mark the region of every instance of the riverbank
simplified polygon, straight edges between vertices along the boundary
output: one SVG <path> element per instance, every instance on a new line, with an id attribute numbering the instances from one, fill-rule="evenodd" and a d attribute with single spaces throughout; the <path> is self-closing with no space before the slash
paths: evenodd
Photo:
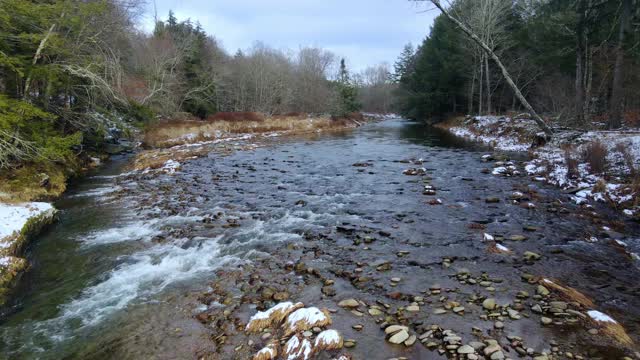
<path id="1" fill-rule="evenodd" d="M 159 169 L 163 171 L 172 172 L 179 167 L 181 162 L 207 155 L 213 145 L 217 151 L 221 151 L 220 145 L 231 144 L 239 142 L 243 143 L 242 149 L 246 150 L 257 147 L 261 143 L 267 140 L 292 136 L 316 135 L 353 129 L 370 122 L 383 120 L 394 115 L 368 114 L 355 113 L 343 118 L 334 119 L 329 116 L 312 116 L 305 114 L 298 114 L 266 117 L 257 113 L 223 113 L 221 117 L 203 121 L 199 120 L 171 120 L 159 123 L 146 130 L 142 145 L 147 149 L 138 153 L 132 165 L 133 170 L 150 170 Z"/>
<path id="2" fill-rule="evenodd" d="M 504 116 L 481 116 L 452 119 L 436 126 L 447 130 L 459 137 L 483 143 L 499 151 L 528 153 L 531 159 L 516 169 L 500 163 L 492 171 L 500 175 L 508 175 L 514 171 L 521 171 L 535 181 L 542 181 L 553 185 L 572 195 L 572 200 L 578 204 L 585 204 L 589 201 L 605 203 L 632 219 L 640 219 L 640 171 L 640 129 L 628 129 L 617 131 L 606 131 L 602 130 L 582 131 L 567 129 L 556 129 L 556 133 L 549 142 L 533 121 L 524 114 L 515 118 Z"/>
<path id="3" fill-rule="evenodd" d="M 55 219 L 56 210 L 50 203 L 36 202 L 30 202 L 10 205 L 0 203 L 0 306 L 4 305 L 8 300 L 10 291 L 14 287 L 20 276 L 28 267 L 28 262 L 24 256 L 24 250 L 27 245 L 29 240 L 38 234 L 42 228 L 52 223 Z"/>

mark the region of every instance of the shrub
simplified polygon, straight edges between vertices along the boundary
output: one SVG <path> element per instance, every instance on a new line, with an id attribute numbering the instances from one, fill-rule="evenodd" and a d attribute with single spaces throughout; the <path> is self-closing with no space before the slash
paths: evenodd
<path id="1" fill-rule="evenodd" d="M 585 162 L 589 164 L 591 172 L 596 173 L 603 173 L 606 169 L 606 159 L 608 152 L 607 147 L 598 140 L 595 140 L 586 145 L 583 152 L 583 158 Z"/>
<path id="2" fill-rule="evenodd" d="M 575 178 L 579 175 L 578 166 L 578 161 L 572 156 L 573 152 L 571 148 L 569 147 L 568 147 L 564 149 L 565 153 L 564 154 L 565 161 L 567 168 L 567 176 L 570 178 Z"/>

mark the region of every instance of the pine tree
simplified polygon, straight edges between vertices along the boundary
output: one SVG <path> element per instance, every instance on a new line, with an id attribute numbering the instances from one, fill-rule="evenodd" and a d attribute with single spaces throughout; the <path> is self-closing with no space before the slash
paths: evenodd
<path id="1" fill-rule="evenodd" d="M 415 52 L 412 44 L 408 42 L 404 47 L 402 52 L 397 60 L 394 65 L 394 69 L 393 80 L 396 82 L 400 82 L 403 76 L 408 73 L 411 69 L 414 60 Z"/>
<path id="2" fill-rule="evenodd" d="M 361 106 L 357 99 L 358 95 L 357 87 L 351 81 L 348 69 L 347 69 L 345 60 L 343 57 L 340 62 L 340 67 L 337 85 L 337 107 L 333 114 L 342 117 L 343 117 L 360 110 Z"/>

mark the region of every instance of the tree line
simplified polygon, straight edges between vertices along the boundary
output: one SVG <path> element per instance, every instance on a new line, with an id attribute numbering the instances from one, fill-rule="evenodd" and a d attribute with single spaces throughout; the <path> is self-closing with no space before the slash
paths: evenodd
<path id="1" fill-rule="evenodd" d="M 42 1 L 30 0 L 3 0 L 0 4 L 0 169 L 11 170 L 30 164 L 42 169 L 52 165 L 75 168 L 81 158 L 99 152 L 116 128 L 129 129 L 139 128 L 158 118 L 196 117 L 203 119 L 217 112 L 261 112 L 266 114 L 305 113 L 328 113 L 339 117 L 363 109 L 373 111 L 388 111 L 391 106 L 388 95 L 392 84 L 389 66 L 372 67 L 360 73 L 349 71 L 345 60 L 322 48 L 304 47 L 296 51 L 276 49 L 259 42 L 247 49 L 228 54 L 215 36 L 206 33 L 200 23 L 178 18 L 171 11 L 166 19 L 157 19 L 152 33 L 141 32 L 136 26 L 143 9 L 143 0 Z"/>
<path id="2" fill-rule="evenodd" d="M 601 122 L 609 128 L 619 128 L 625 120 L 628 125 L 640 125 L 640 98 L 636 95 L 640 89 L 640 4 L 637 0 L 609 1 L 605 0 L 456 0 L 449 3 L 446 12 L 456 23 L 443 14 L 436 18 L 429 35 L 417 49 L 407 45 L 395 65 L 397 82 L 397 107 L 403 115 L 418 119 L 440 119 L 450 114 L 489 114 L 523 110 L 522 103 L 489 52 L 461 30 L 461 26 L 473 33 L 503 64 L 515 86 L 535 109 L 559 125 L 588 127 Z M 440 6 L 439 1 L 431 2 Z"/>

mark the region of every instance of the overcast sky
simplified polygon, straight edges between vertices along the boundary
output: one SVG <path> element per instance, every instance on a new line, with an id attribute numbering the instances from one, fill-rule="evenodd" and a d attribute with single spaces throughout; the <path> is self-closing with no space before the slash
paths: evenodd
<path id="1" fill-rule="evenodd" d="M 180 21 L 191 18 L 193 22 L 199 21 L 208 34 L 213 34 L 231 54 L 238 49 L 248 49 L 257 39 L 275 48 L 296 50 L 301 46 L 318 46 L 332 51 L 340 56 L 346 57 L 352 70 L 360 70 L 368 66 L 383 62 L 393 63 L 406 43 L 411 42 L 415 45 L 419 44 L 427 34 L 437 12 L 434 10 L 424 13 L 419 12 L 425 9 L 405 0 L 155 0 L 159 17 L 165 20 L 170 9 L 174 11 Z M 153 27 L 153 0 L 149 0 L 146 14 L 143 20 L 145 30 L 150 31 Z"/>

